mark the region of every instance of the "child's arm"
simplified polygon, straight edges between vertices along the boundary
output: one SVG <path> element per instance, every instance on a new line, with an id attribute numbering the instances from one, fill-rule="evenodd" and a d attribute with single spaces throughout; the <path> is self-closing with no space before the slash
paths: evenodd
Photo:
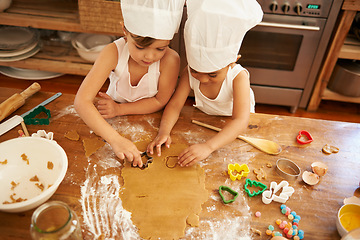
<path id="1" fill-rule="evenodd" d="M 94 99 L 109 75 L 112 69 L 116 68 L 117 60 L 117 49 L 114 43 L 112 43 L 105 47 L 94 64 L 94 65 L 82 83 L 76 95 L 74 105 L 77 112 L 83 120 L 96 134 L 100 136 L 108 142 L 117 156 L 121 159 L 127 158 L 128 161 L 133 162 L 133 166 L 142 166 L 142 163 L 140 153 L 134 144 L 127 139 L 123 137 L 105 121 L 94 105 Z"/>
<path id="2" fill-rule="evenodd" d="M 147 150 L 150 154 L 154 154 L 154 148 L 155 146 L 159 157 L 161 154 L 161 147 L 164 143 L 168 149 L 171 143 L 170 133 L 172 129 L 176 123 L 179 117 L 181 110 L 183 107 L 191 89 L 189 83 L 189 79 L 187 66 L 182 73 L 180 79 L 179 84 L 174 94 L 164 110 L 162 117 L 158 134 L 154 140 L 148 145 Z"/>
<path id="3" fill-rule="evenodd" d="M 125 103 L 119 104 L 113 101 L 109 96 L 104 93 L 98 93 L 103 98 L 98 101 L 98 108 L 100 112 L 104 118 L 111 118 L 117 116 L 123 115 L 144 114 L 152 113 L 160 110 L 164 108 L 164 107 L 171 97 L 174 91 L 177 81 L 180 63 L 180 59 L 178 54 L 172 49 L 168 48 L 166 53 L 161 60 L 160 67 L 160 74 L 158 86 L 158 93 L 154 97 L 141 99 L 135 102 Z"/>
<path id="4" fill-rule="evenodd" d="M 208 157 L 212 152 L 233 141 L 239 134 L 245 130 L 248 124 L 250 113 L 250 84 L 247 72 L 242 70 L 236 77 L 233 82 L 233 109 L 232 120 L 218 133 L 203 144 L 197 144 L 193 145 L 186 149 L 179 155 L 179 159 L 178 163 L 182 166 L 190 166 Z"/>

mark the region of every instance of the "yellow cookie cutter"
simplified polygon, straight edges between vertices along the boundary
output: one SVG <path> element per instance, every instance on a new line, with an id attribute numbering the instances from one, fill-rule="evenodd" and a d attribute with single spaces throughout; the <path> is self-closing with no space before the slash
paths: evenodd
<path id="1" fill-rule="evenodd" d="M 231 180 L 234 181 L 237 179 L 239 180 L 243 177 L 247 177 L 247 176 L 250 172 L 250 171 L 249 167 L 245 164 L 240 165 L 237 163 L 233 164 L 228 164 L 228 173 L 230 177 Z"/>

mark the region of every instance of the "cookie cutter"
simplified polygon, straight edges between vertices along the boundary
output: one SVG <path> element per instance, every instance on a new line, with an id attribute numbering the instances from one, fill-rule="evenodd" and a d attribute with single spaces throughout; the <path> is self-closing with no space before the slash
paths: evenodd
<path id="1" fill-rule="evenodd" d="M 296 139 L 299 144 L 307 144 L 312 142 L 313 140 L 313 138 L 309 132 L 305 130 L 301 130 L 297 136 Z M 306 139 L 305 141 L 304 137 L 305 135 Z"/>
<path id="2" fill-rule="evenodd" d="M 48 132 L 47 134 L 45 130 L 38 130 L 37 132 L 32 134 L 31 137 L 35 137 L 44 138 L 49 140 L 53 140 L 53 132 Z"/>
<path id="3" fill-rule="evenodd" d="M 240 165 L 237 163 L 233 164 L 228 164 L 228 173 L 231 180 L 234 181 L 237 179 L 239 180 L 243 177 L 247 177 L 247 176 L 250 172 L 250 171 L 249 167 L 245 164 Z"/>
<path id="4" fill-rule="evenodd" d="M 262 194 L 267 188 L 267 186 L 262 183 L 255 180 L 247 179 L 246 180 L 244 187 L 245 191 L 248 195 L 250 197 L 256 196 Z M 253 191 L 252 193 L 248 187 L 250 186 L 250 187 L 252 186 L 259 187 L 262 189 L 258 191 Z"/>
<path id="5" fill-rule="evenodd" d="M 282 177 L 287 180 L 296 180 L 300 174 L 301 173 L 301 169 L 300 168 L 297 164 L 290 160 L 285 158 L 280 158 L 282 159 L 278 159 L 276 163 L 276 172 Z M 292 173 L 289 172 L 291 171 Z"/>
<path id="6" fill-rule="evenodd" d="M 146 151 L 142 152 L 140 155 L 141 157 L 145 157 L 146 158 L 146 162 L 144 163 L 143 163 L 142 167 L 137 166 L 133 166 L 131 163 L 131 166 L 135 168 L 136 167 L 141 169 L 142 170 L 148 167 L 149 164 L 153 162 L 153 157 L 149 156 Z"/>
<path id="7" fill-rule="evenodd" d="M 285 203 L 294 192 L 295 191 L 293 187 L 289 186 L 289 183 L 286 181 L 284 180 L 278 184 L 276 182 L 272 182 L 271 181 L 269 190 L 264 191 L 262 194 L 262 200 L 264 204 L 269 204 L 273 201 L 279 202 L 281 203 Z M 276 195 L 277 191 L 278 193 L 280 189 L 282 189 L 281 193 L 278 195 Z"/>
<path id="8" fill-rule="evenodd" d="M 239 194 L 239 193 L 227 186 L 225 186 L 221 185 L 219 188 L 219 193 L 222 200 L 225 204 L 231 203 L 234 202 Z M 230 194 L 234 196 L 232 199 L 226 200 L 222 193 L 222 191 L 226 191 L 230 193 Z"/>
<path id="9" fill-rule="evenodd" d="M 50 121 L 49 120 L 51 116 L 50 110 L 46 109 L 43 105 L 37 107 L 27 115 L 24 118 L 24 120 L 25 124 L 30 125 L 49 125 Z M 47 115 L 47 118 L 36 118 L 36 116 L 43 112 Z"/>

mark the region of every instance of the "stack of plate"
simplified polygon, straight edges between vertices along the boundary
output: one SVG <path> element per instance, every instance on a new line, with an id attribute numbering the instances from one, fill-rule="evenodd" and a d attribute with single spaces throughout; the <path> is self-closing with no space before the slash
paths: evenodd
<path id="1" fill-rule="evenodd" d="M 9 62 L 22 60 L 30 57 L 34 55 L 39 52 L 40 48 L 39 34 L 37 30 L 29 28 L 18 27 L 12 26 L 2 26 L 0 29 L 0 62 Z"/>

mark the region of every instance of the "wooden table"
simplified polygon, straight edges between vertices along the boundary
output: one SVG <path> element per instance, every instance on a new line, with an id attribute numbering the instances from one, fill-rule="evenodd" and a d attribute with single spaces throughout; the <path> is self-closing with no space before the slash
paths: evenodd
<path id="1" fill-rule="evenodd" d="M 279 218 L 285 221 L 285 216 L 280 213 L 280 203 L 274 202 L 268 205 L 263 204 L 260 196 L 250 198 L 242 191 L 245 179 L 232 182 L 226 173 L 228 163 L 247 163 L 251 171 L 247 178 L 256 179 L 253 170 L 263 167 L 268 177 L 260 182 L 269 186 L 271 181 L 279 182 L 283 180 L 275 171 L 275 163 L 280 158 L 287 158 L 297 163 L 302 170 L 311 171 L 310 164 L 316 160 L 328 164 L 328 173 L 322 177 L 318 185 L 308 186 L 300 178 L 288 182 L 296 191 L 285 204 L 301 216 L 300 227 L 305 233 L 305 239 L 340 239 L 335 226 L 337 211 L 346 197 L 350 197 L 359 192 L 360 170 L 359 158 L 360 154 L 360 124 L 261 114 L 252 114 L 249 127 L 244 135 L 277 141 L 284 149 L 277 157 L 263 153 L 239 139 L 215 152 L 201 164 L 206 173 L 206 187 L 210 193 L 209 199 L 204 205 L 200 216 L 201 224 L 207 226 L 197 233 L 195 229 L 193 234 L 209 239 L 210 231 L 216 231 L 210 234 L 238 234 L 256 239 L 270 239 L 264 233 L 270 223 L 279 231 L 274 221 Z M 109 237 L 112 233 L 116 239 L 121 239 L 122 222 L 116 222 L 114 209 L 109 208 L 107 217 L 109 221 L 116 224 L 104 226 L 100 216 L 103 212 L 100 205 L 119 203 L 118 191 L 121 186 L 120 170 L 122 165 L 114 156 L 109 146 L 105 146 L 89 158 L 85 157 L 82 141 L 71 141 L 63 136 L 70 130 L 75 129 L 82 139 L 92 135 L 90 130 L 77 115 L 73 107 L 74 95 L 63 94 L 60 98 L 46 105 L 52 115 L 50 124 L 41 126 L 28 125 L 28 131 L 33 133 L 40 129 L 53 132 L 54 138 L 67 153 L 69 165 L 65 178 L 51 199 L 63 201 L 69 204 L 81 220 L 84 239 L 93 239 L 97 237 Z M 230 119 L 226 117 L 216 117 L 206 115 L 191 106 L 185 106 L 173 132 L 175 138 L 188 144 L 197 143 L 210 138 L 216 132 L 191 124 L 192 118 L 221 128 Z M 148 141 L 155 135 L 161 118 L 161 112 L 138 116 L 117 117 L 109 121 L 122 133 L 135 141 L 143 140 Z M 8 213 L 0 212 L 0 239 L 29 239 L 29 229 L 31 216 L 34 210 L 21 213 Z M 240 192 L 241 196 L 234 203 L 226 205 L 221 202 L 217 190 L 220 185 L 226 185 Z M 54 94 L 55 93 L 38 92 L 13 114 L 22 114 Z M 309 145 L 300 145 L 295 141 L 299 130 L 308 130 L 315 140 Z M 338 147 L 340 151 L 336 154 L 326 155 L 320 150 L 327 143 Z M 20 125 L 0 137 L 0 142 L 17 137 L 17 130 L 21 129 Z M 18 90 L 4 88 L 0 88 L 0 103 Z M 249 227 L 262 231 L 262 236 L 250 232 Z M 258 210 L 263 214 L 258 218 L 253 215 Z M 100 192 L 102 187 L 107 187 L 106 195 Z M 192 234 L 189 230 L 186 235 L 185 240 Z M 272 167 L 268 168 L 266 163 L 271 163 Z M 101 201 L 97 198 L 101 193 Z M 113 179 L 118 179 L 117 185 Z M 236 240 L 238 235 L 232 235 Z"/>

